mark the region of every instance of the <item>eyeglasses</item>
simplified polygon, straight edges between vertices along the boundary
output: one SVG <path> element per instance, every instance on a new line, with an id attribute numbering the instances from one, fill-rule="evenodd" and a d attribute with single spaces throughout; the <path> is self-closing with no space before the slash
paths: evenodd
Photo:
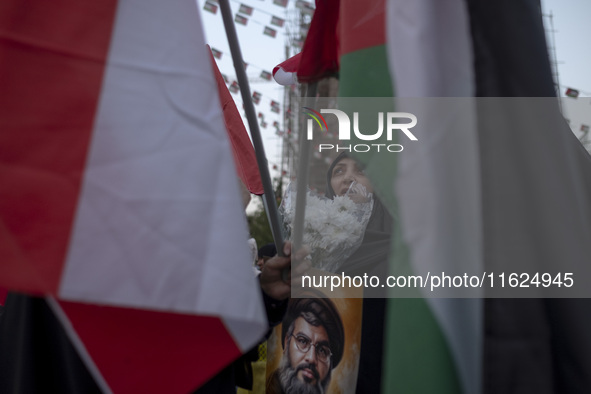
<path id="1" fill-rule="evenodd" d="M 311 339 L 304 335 L 300 334 L 296 335 L 290 335 L 295 339 L 295 343 L 298 350 L 304 353 L 308 352 L 312 346 L 314 346 L 318 360 L 324 363 L 327 363 L 332 355 L 330 348 L 326 344 L 315 343 L 317 344 L 312 343 Z"/>

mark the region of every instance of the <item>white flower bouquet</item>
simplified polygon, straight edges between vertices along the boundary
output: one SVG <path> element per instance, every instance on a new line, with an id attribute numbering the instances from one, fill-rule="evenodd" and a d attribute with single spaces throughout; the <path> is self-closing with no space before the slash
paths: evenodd
<path id="1" fill-rule="evenodd" d="M 370 193 L 363 202 L 356 202 L 347 195 L 337 196 L 331 199 L 318 195 L 308 190 L 307 194 L 302 242 L 309 249 L 312 260 L 312 266 L 321 270 L 334 273 L 338 271 L 347 258 L 351 256 L 361 244 L 373 205 L 373 200 Z M 295 215 L 300 213 L 295 211 L 296 192 L 293 182 L 288 187 L 279 209 L 282 216 L 287 240 L 292 238 Z"/>

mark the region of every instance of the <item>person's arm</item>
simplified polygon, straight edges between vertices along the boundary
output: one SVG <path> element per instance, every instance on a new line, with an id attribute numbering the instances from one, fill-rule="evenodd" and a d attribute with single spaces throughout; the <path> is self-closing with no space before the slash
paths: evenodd
<path id="1" fill-rule="evenodd" d="M 280 323 L 286 310 L 291 291 L 292 280 L 291 275 L 291 242 L 285 242 L 284 249 L 285 258 L 277 255 L 270 259 L 263 265 L 259 279 L 270 327 Z M 302 273 L 309 268 L 309 262 L 304 262 L 297 267 L 297 272 Z M 309 253 L 304 249 L 297 254 L 302 257 Z"/>
<path id="2" fill-rule="evenodd" d="M 283 274 L 283 270 L 290 270 L 291 262 L 291 245 L 288 241 L 284 247 L 285 258 L 277 255 L 270 259 L 263 265 L 259 279 L 265 307 L 267 314 L 269 325 L 272 327 L 280 323 L 285 313 L 291 289 L 291 281 L 290 274 L 285 280 Z"/>
<path id="3" fill-rule="evenodd" d="M 279 256 L 277 255 L 267 261 L 263 266 L 259 277 L 261 288 L 265 294 L 271 298 L 278 300 L 285 300 L 290 296 L 291 290 L 291 274 L 290 270 L 291 262 L 291 242 L 286 242 L 284 246 L 284 250 L 285 257 Z M 286 270 L 290 273 L 286 277 L 282 272 Z"/>

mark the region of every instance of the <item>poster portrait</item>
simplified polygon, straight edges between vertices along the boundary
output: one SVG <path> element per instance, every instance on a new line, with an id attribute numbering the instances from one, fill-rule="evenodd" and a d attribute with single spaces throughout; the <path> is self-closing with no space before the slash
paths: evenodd
<path id="1" fill-rule="evenodd" d="M 329 298 L 318 290 L 310 290 L 304 295 L 308 298 L 291 298 L 287 311 L 281 324 L 275 327 L 268 341 L 266 394 L 293 393 L 332 393 L 343 394 L 355 392 L 359 362 L 361 333 L 362 299 L 357 296 L 349 298 L 335 297 Z M 352 292 L 358 289 L 346 289 L 342 291 Z"/>

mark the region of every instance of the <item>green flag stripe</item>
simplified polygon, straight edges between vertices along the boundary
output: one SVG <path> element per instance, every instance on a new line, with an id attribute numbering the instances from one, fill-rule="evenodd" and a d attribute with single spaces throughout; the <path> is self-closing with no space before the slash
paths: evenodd
<path id="1" fill-rule="evenodd" d="M 386 50 L 385 45 L 380 45 L 342 55 L 340 59 L 339 83 L 339 97 L 393 97 L 392 83 L 388 69 Z"/>
<path id="2" fill-rule="evenodd" d="M 462 392 L 459 374 L 447 341 L 426 299 L 420 298 L 389 298 L 387 307 L 386 330 L 384 352 L 384 370 L 382 375 L 383 393 L 444 394 L 456 394 Z M 396 221 L 395 226 L 391 261 L 392 271 L 398 275 L 413 275 L 412 268 L 409 264 L 409 250 L 402 240 L 400 222 Z"/>
<path id="3" fill-rule="evenodd" d="M 392 83 L 386 59 L 386 48 L 383 44 L 343 55 L 340 59 L 340 74 L 339 97 L 393 97 Z M 394 154 L 380 155 L 368 153 L 362 153 L 356 154 L 352 152 L 360 162 L 366 165 L 366 173 L 380 175 L 381 169 L 390 168 L 394 171 L 396 164 Z M 391 183 L 380 181 L 373 184 L 376 193 L 396 220 L 395 202 Z M 393 111 L 393 105 L 389 110 Z M 351 141 L 355 143 L 362 141 Z M 386 172 L 391 175 L 391 171 Z"/>
<path id="4" fill-rule="evenodd" d="M 446 339 L 426 300 L 421 298 L 412 299 L 408 298 L 400 299 L 393 298 L 388 301 L 384 354 L 383 393 L 410 393 L 414 394 L 449 393 L 458 393 L 462 392 L 455 363 Z M 339 97 L 392 97 L 393 93 L 385 46 L 381 45 L 357 51 L 341 56 L 340 63 L 340 74 Z M 402 230 L 396 214 L 397 201 L 393 193 L 393 186 L 397 167 L 396 154 L 373 154 L 369 152 L 355 155 L 358 159 L 366 165 L 366 173 L 372 181 L 375 192 L 392 214 L 395 220 L 395 229 L 392 242 L 393 248 L 390 264 L 392 274 L 412 274 L 412 268 L 409 264 L 409 253 L 401 237 Z"/>

